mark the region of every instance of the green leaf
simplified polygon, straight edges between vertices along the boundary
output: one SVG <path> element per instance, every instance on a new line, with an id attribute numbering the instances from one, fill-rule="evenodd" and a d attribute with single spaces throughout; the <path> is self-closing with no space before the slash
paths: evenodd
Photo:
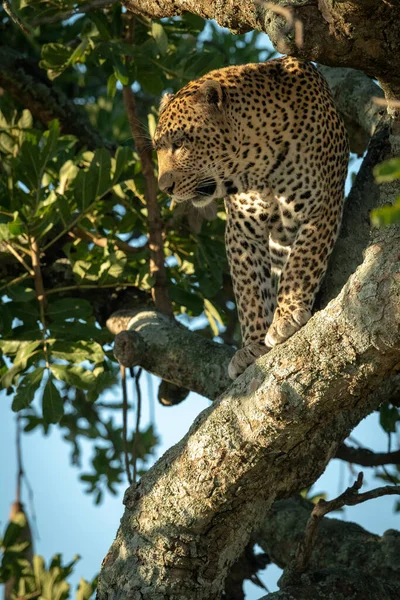
<path id="1" fill-rule="evenodd" d="M 44 367 L 39 367 L 30 373 L 27 373 L 18 386 L 17 391 L 14 397 L 12 405 L 12 411 L 17 412 L 28 407 L 34 399 L 34 396 L 41 383 L 44 371 Z"/>
<path id="2" fill-rule="evenodd" d="M 77 364 L 82 362 L 88 360 L 94 363 L 102 362 L 104 358 L 103 348 L 97 342 L 80 340 L 75 342 L 70 341 L 66 342 L 55 341 L 51 346 L 52 355 L 56 358 L 66 360 L 72 363 Z"/>
<path id="3" fill-rule="evenodd" d="M 377 183 L 391 182 L 396 179 L 400 178 L 400 157 L 398 158 L 394 158 L 384 162 L 376 166 L 373 171 Z"/>
<path id="4" fill-rule="evenodd" d="M 43 418 L 47 423 L 58 423 L 61 419 L 64 413 L 63 401 L 61 397 L 60 393 L 54 384 L 52 376 L 49 376 L 44 390 L 42 402 Z"/>
<path id="5" fill-rule="evenodd" d="M 54 301 L 49 304 L 46 311 L 47 315 L 54 321 L 58 322 L 66 319 L 73 318 L 87 319 L 93 314 L 92 306 L 89 301 L 79 298 L 63 298 L 63 299 Z M 72 327 L 75 325 L 71 324 L 69 325 Z"/>
<path id="6" fill-rule="evenodd" d="M 205 314 L 207 318 L 213 333 L 215 336 L 219 336 L 219 329 L 217 323 L 223 326 L 223 321 L 219 313 L 212 303 L 208 300 L 204 298 L 204 306 Z"/>
<path id="7" fill-rule="evenodd" d="M 21 363 L 26 363 L 27 358 L 35 354 L 35 350 L 42 344 L 42 340 L 33 340 L 35 341 L 26 342 L 21 344 L 14 359 L 14 365 Z"/>
<path id="8" fill-rule="evenodd" d="M 68 160 L 64 162 L 59 172 L 59 183 L 58 192 L 63 195 L 67 186 L 68 182 L 73 181 L 77 175 L 79 171 L 78 165 L 74 164 L 72 160 Z"/>
<path id="9" fill-rule="evenodd" d="M 393 206 L 386 206 L 376 209 L 371 212 L 371 222 L 373 226 L 378 227 L 390 225 L 400 222 L 400 198 L 398 198 Z"/>
<path id="10" fill-rule="evenodd" d="M 160 96 L 164 88 L 164 83 L 160 75 L 153 71 L 141 69 L 138 72 L 137 78 L 142 88 L 146 91 L 156 96 Z"/>
<path id="11" fill-rule="evenodd" d="M 96 150 L 93 157 L 88 171 L 80 171 L 75 181 L 74 189 L 76 198 L 78 205 L 81 210 L 86 210 L 94 201 L 100 197 L 111 188 L 110 174 L 111 168 L 111 161 L 109 152 L 103 148 Z"/>
<path id="12" fill-rule="evenodd" d="M 11 235 L 8 225 L 9 224 L 1 223 L 0 224 L 0 242 L 6 241 L 10 239 Z"/>
<path id="13" fill-rule="evenodd" d="M 1 383 L 2 387 L 7 388 L 11 386 L 14 382 L 15 378 L 22 372 L 26 369 L 28 362 L 30 358 L 38 353 L 37 347 L 40 345 L 40 341 L 35 340 L 34 342 L 30 342 L 26 341 L 21 343 L 18 350 L 13 362 L 13 366 L 7 370 L 1 379 Z"/>
<path id="14" fill-rule="evenodd" d="M 59 75 L 68 66 L 70 59 L 73 54 L 73 49 L 62 44 L 56 43 L 50 43 L 48 44 L 44 44 L 42 48 L 41 59 L 39 66 L 44 69 L 48 70 L 48 75 L 50 79 L 53 79 Z"/>
<path id="15" fill-rule="evenodd" d="M 53 154 L 56 148 L 58 139 L 60 134 L 60 130 L 59 123 L 57 119 L 50 121 L 48 131 L 43 134 L 42 141 L 44 144 L 41 150 L 40 155 L 40 162 L 41 172 L 43 172 L 46 166 L 48 161 Z"/>
<path id="16" fill-rule="evenodd" d="M 160 23 L 154 22 L 152 24 L 152 35 L 156 42 L 158 48 L 162 56 L 166 54 L 168 50 L 168 38 L 163 27 Z"/>
<path id="17" fill-rule="evenodd" d="M 63 365 L 56 365 L 54 364 L 50 366 L 52 372 L 56 378 L 75 388 L 86 390 L 94 386 L 96 382 L 96 378 L 92 372 L 79 366 Z"/>
<path id="18" fill-rule="evenodd" d="M 17 540 L 20 534 L 21 534 L 21 530 L 25 527 L 27 523 L 25 514 L 21 512 L 17 512 L 17 513 L 7 527 L 3 538 L 2 545 L 7 548 L 14 544 Z"/>
<path id="19" fill-rule="evenodd" d="M 102 11 L 96 10 L 91 10 L 88 12 L 88 16 L 93 23 L 95 24 L 100 35 L 105 41 L 110 41 L 111 37 L 111 34 L 109 30 L 109 24 L 108 20 L 106 16 Z"/>
<path id="20" fill-rule="evenodd" d="M 118 182 L 127 162 L 128 158 L 132 156 L 132 152 L 130 148 L 119 146 L 115 155 L 115 159 L 113 159 L 113 172 L 112 185 L 114 185 Z"/>
<path id="21" fill-rule="evenodd" d="M 396 425 L 399 420 L 400 422 L 400 412 L 397 408 L 386 402 L 381 406 L 380 411 L 380 424 L 384 430 L 388 433 L 394 433 L 396 430 Z"/>
<path id="22" fill-rule="evenodd" d="M 13 221 L 8 223 L 8 228 L 12 237 L 15 237 L 23 234 L 24 232 L 24 225 L 18 216 L 18 213 L 15 213 Z"/>
<path id="23" fill-rule="evenodd" d="M 114 68 L 114 73 L 116 77 L 123 86 L 127 86 L 129 83 L 129 77 L 126 65 L 123 62 L 120 55 L 114 52 L 112 55 L 113 64 Z"/>
<path id="24" fill-rule="evenodd" d="M 117 85 L 117 78 L 114 72 L 108 77 L 107 84 L 107 96 L 111 98 L 114 98 L 117 88 L 116 83 Z"/>
<path id="25" fill-rule="evenodd" d="M 28 302 L 36 297 L 35 291 L 31 288 L 27 287 L 23 285 L 14 285 L 7 289 L 7 294 L 14 300 L 18 302 Z"/>
<path id="26" fill-rule="evenodd" d="M 95 590 L 95 586 L 90 583 L 82 578 L 80 578 L 78 589 L 77 588 L 76 600 L 89 600 Z"/>
<path id="27" fill-rule="evenodd" d="M 41 171 L 40 156 L 37 145 L 29 141 L 24 141 L 20 149 L 18 157 L 19 158 L 21 170 L 20 177 L 23 182 L 31 191 L 35 191 L 39 187 Z"/>
<path id="28" fill-rule="evenodd" d="M 28 129 L 32 128 L 33 122 L 32 115 L 29 110 L 25 109 L 24 109 L 20 118 L 17 123 L 17 126 L 21 129 Z"/>
<path id="29" fill-rule="evenodd" d="M 203 310 L 203 302 L 201 298 L 196 294 L 187 291 L 176 285 L 169 285 L 168 288 L 168 292 L 170 297 L 172 301 L 180 305 L 188 308 L 193 311 L 194 314 L 200 314 Z"/>

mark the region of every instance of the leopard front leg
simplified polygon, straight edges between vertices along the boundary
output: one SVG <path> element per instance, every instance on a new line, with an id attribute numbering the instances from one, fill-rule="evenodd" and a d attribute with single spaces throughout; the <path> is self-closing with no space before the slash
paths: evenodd
<path id="1" fill-rule="evenodd" d="M 259 206 L 252 204 L 248 206 L 233 204 L 234 198 L 230 197 L 226 202 L 227 210 L 226 245 L 227 255 L 230 268 L 241 330 L 243 347 L 236 352 L 229 365 L 228 370 L 229 376 L 233 379 L 237 378 L 242 372 L 260 356 L 269 351 L 265 344 L 265 335 L 271 322 L 275 306 L 274 289 L 272 285 L 270 255 L 268 247 L 268 235 L 266 219 L 260 215 L 267 215 L 267 207 L 263 205 Z"/>
<path id="2" fill-rule="evenodd" d="M 272 323 L 269 328 L 265 340 L 266 345 L 270 347 L 283 342 L 291 336 L 307 323 L 311 316 L 311 311 L 316 295 L 326 271 L 329 257 L 333 248 L 338 233 L 340 222 L 340 215 L 338 210 L 335 223 L 328 219 L 325 214 L 311 220 L 307 223 L 300 225 L 288 259 L 281 275 L 278 288 L 277 305 Z"/>

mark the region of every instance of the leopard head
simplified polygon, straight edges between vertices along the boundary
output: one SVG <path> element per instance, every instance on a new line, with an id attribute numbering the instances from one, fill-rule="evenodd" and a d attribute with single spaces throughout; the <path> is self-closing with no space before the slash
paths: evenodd
<path id="1" fill-rule="evenodd" d="M 163 97 L 160 107 L 160 119 L 154 135 L 153 143 L 158 155 L 159 175 L 159 187 L 173 198 L 176 202 L 190 201 L 197 207 L 207 206 L 213 199 L 227 195 L 223 184 L 226 173 L 226 164 L 232 160 L 232 128 L 226 109 L 226 94 L 220 82 L 213 79 L 203 78 L 187 85 L 175 95 L 168 94 Z"/>

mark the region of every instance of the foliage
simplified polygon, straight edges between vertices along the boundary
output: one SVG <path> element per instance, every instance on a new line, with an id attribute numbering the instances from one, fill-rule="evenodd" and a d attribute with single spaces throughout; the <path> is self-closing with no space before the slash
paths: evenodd
<path id="1" fill-rule="evenodd" d="M 393 205 L 388 205 L 372 211 L 371 216 L 371 221 L 373 225 L 377 227 L 394 224 L 400 222 L 400 196 L 395 201 Z M 379 183 L 389 183 L 400 178 L 400 158 L 396 158 L 383 162 L 374 169 L 375 180 Z"/>
<path id="2" fill-rule="evenodd" d="M 119 369 L 111 350 L 112 337 L 105 328 L 105 321 L 115 309 L 148 305 L 152 283 L 149 272 L 147 208 L 144 197 L 144 179 L 124 109 L 121 86 L 134 85 L 139 116 L 151 135 L 156 123 L 159 98 L 163 90 L 173 91 L 212 68 L 258 60 L 268 53 L 257 49 L 257 33 L 235 37 L 192 15 L 157 23 L 135 18 L 132 42 L 124 38 L 128 16 L 117 3 L 80 15 L 80 3 L 67 0 L 13 0 L 12 7 L 29 32 L 23 32 L 4 10 L 0 9 L 0 51 L 4 57 L 18 55 L 18 64 L 30 76 L 30 92 L 40 98 L 44 87 L 60 100 L 60 111 L 54 116 L 50 103 L 43 112 L 12 88 L 22 74 L 6 71 L 6 62 L 0 68 L 0 139 L 0 384 L 10 398 L 12 410 L 22 415 L 25 434 L 39 428 L 45 433 L 58 426 L 71 447 L 71 463 L 82 467 L 81 445 L 85 439 L 92 444 L 91 464 L 79 476 L 95 503 L 101 502 L 105 489 L 115 494 L 124 477 L 121 402 L 110 401 L 108 395 L 119 382 Z M 210 337 L 223 335 L 224 326 L 236 319 L 223 242 L 225 214 L 221 211 L 213 221 L 172 211 L 167 197 L 160 194 L 159 203 L 165 228 L 168 288 L 176 313 L 196 322 L 198 333 Z M 60 557 L 54 557 L 46 569 L 42 558 L 35 556 L 33 568 L 21 554 L 24 549 L 5 541 L 1 576 L 4 581 L 14 575 L 26 594 L 46 589 L 43 598 L 69 598 L 69 586 L 65 581 L 75 561 L 63 567 Z M 153 424 L 141 430 L 136 445 L 142 471 L 158 443 Z M 69 133 L 75 119 L 99 133 L 99 144 L 89 148 L 83 137 Z M 83 600 L 91 593 L 91 584 L 83 582 L 76 598 Z M 134 434 L 128 434 L 127 446 L 134 447 Z M 65 97 L 74 101 L 72 108 L 63 104 Z"/>
<path id="3" fill-rule="evenodd" d="M 0 583 L 4 583 L 13 578 L 14 584 L 11 599 L 26 598 L 37 598 L 41 600 L 66 600 L 70 597 L 70 587 L 67 580 L 80 556 L 76 556 L 69 564 L 63 564 L 61 555 L 57 554 L 51 559 L 47 568 L 43 557 L 34 554 L 31 561 L 24 553 L 29 549 L 30 544 L 29 540 L 23 538 L 28 526 L 25 514 L 21 511 L 17 513 L 8 525 L 3 538 L 0 542 L 2 553 L 0 568 Z M 96 581 L 91 582 L 81 579 L 75 596 L 76 600 L 89 600 L 95 591 Z"/>

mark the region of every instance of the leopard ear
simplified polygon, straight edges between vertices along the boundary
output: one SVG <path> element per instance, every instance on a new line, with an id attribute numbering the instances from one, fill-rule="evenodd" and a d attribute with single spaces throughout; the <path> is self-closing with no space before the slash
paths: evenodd
<path id="1" fill-rule="evenodd" d="M 216 107 L 220 110 L 222 110 L 223 104 L 225 98 L 225 94 L 223 89 L 219 81 L 214 80 L 210 79 L 205 79 L 201 84 L 197 91 L 196 97 L 199 102 L 202 102 Z"/>
<path id="2" fill-rule="evenodd" d="M 165 93 L 162 97 L 160 101 L 159 110 L 159 115 L 163 111 L 174 97 L 174 94 L 169 93 Z"/>

